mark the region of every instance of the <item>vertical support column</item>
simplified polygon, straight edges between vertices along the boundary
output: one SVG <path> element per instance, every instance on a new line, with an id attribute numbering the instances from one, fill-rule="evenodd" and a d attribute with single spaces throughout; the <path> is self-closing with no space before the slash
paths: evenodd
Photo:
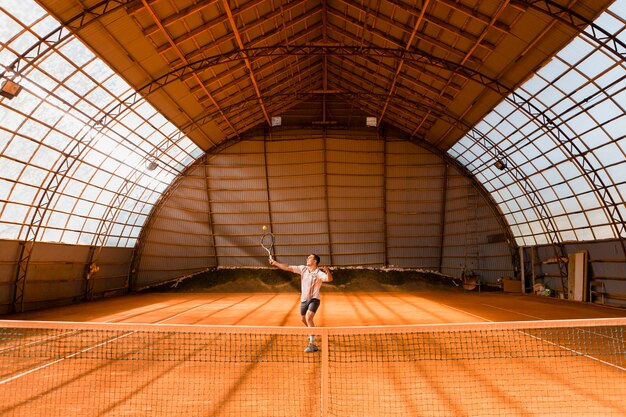
<path id="1" fill-rule="evenodd" d="M 322 140 L 323 146 L 323 168 L 324 166 L 323 175 L 324 197 L 326 216 L 326 224 L 327 238 L 329 261 L 329 265 L 334 265 L 333 252 L 333 245 L 331 221 L 329 202 L 328 177 L 328 160 L 327 156 L 328 150 L 328 131 L 326 125 L 323 128 L 323 136 Z"/>
<path id="2" fill-rule="evenodd" d="M 442 188 L 443 190 L 441 199 L 440 212 L 441 219 L 440 228 L 439 253 L 439 260 L 438 271 L 442 273 L 443 266 L 444 246 L 445 242 L 446 222 L 447 199 L 448 183 L 448 172 L 449 164 L 445 162 L 444 163 L 443 183 Z"/>
<path id="3" fill-rule="evenodd" d="M 214 263 L 215 261 L 215 267 L 219 267 L 219 260 L 218 256 L 215 236 L 215 232 L 212 213 L 212 206 L 211 185 L 209 175 L 209 166 L 210 160 L 209 158 L 205 158 L 203 165 L 205 176 L 205 180 L 208 212 L 207 215 L 208 226 L 210 230 L 210 234 L 213 253 Z M 206 254 L 210 257 L 211 255 L 210 253 Z"/>
<path id="4" fill-rule="evenodd" d="M 530 249 L 530 268 L 532 275 L 532 280 L 533 286 L 532 290 L 534 293 L 535 289 L 535 285 L 537 282 L 537 272 L 535 269 L 535 264 L 537 261 L 536 256 L 537 258 L 537 250 L 536 246 L 531 246 Z"/>
<path id="5" fill-rule="evenodd" d="M 272 212 L 272 206 L 271 201 L 272 197 L 270 191 L 270 184 L 268 162 L 267 141 L 272 139 L 272 132 L 267 130 L 264 131 L 263 146 L 263 158 L 265 179 L 265 183 L 266 197 L 269 227 L 269 233 L 275 233 Z M 273 258 L 276 259 L 276 248 L 273 248 Z"/>
<path id="6" fill-rule="evenodd" d="M 323 332 L 321 336 L 322 338 L 322 345 L 321 352 L 322 356 L 321 363 L 321 416 L 324 417 L 328 416 L 329 396 L 329 349 L 328 332 Z"/>
<path id="7" fill-rule="evenodd" d="M 522 282 L 522 294 L 526 292 L 526 260 L 524 257 L 524 247 L 520 245 L 519 250 L 519 258 L 520 278 Z"/>
<path id="8" fill-rule="evenodd" d="M 384 254 L 383 264 L 384 268 L 389 266 L 388 250 L 389 246 L 388 237 L 388 231 L 387 198 L 388 158 L 388 147 L 386 137 L 385 135 L 382 135 L 383 145 L 383 189 L 382 193 L 383 221 Z M 377 129 L 377 140 L 381 141 L 380 126 Z"/>
<path id="9" fill-rule="evenodd" d="M 14 284 L 14 289 L 12 313 L 20 313 L 24 311 L 24 303 L 26 284 L 26 280 L 31 257 L 34 244 L 34 240 L 30 240 L 28 241 L 23 241 L 19 242 L 20 249 L 19 254 L 16 277 Z"/>

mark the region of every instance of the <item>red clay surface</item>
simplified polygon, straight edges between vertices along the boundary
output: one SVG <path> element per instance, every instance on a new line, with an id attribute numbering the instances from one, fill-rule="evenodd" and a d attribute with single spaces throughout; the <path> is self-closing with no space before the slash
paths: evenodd
<path id="1" fill-rule="evenodd" d="M 386 292 L 322 293 L 322 304 L 315 318 L 317 326 L 361 326 L 515 321 L 626 317 L 626 310 L 598 305 L 515 293 L 442 291 L 430 292 L 425 291 L 412 293 Z M 68 321 L 188 324 L 256 326 L 301 326 L 299 311 L 299 297 L 297 293 L 217 293 L 183 294 L 154 293 L 128 296 L 2 317 L 8 319 Z"/>
<path id="2" fill-rule="evenodd" d="M 0 371 L 0 414 L 10 416 L 268 416 L 317 415 L 340 416 L 580 416 L 626 416 L 626 362 L 624 355 L 607 364 L 602 356 L 579 354 L 576 347 L 552 334 L 536 335 L 526 331 L 480 336 L 466 342 L 458 333 L 428 334 L 406 339 L 400 335 L 368 337 L 353 340 L 333 339 L 325 341 L 327 349 L 314 354 L 302 353 L 306 340 L 303 335 L 261 338 L 248 342 L 214 335 L 190 345 L 185 334 L 162 335 L 154 339 L 143 339 L 133 331 L 112 337 L 106 334 L 87 342 L 70 332 L 48 337 L 69 352 L 52 358 L 28 349 L 41 343 L 41 335 L 18 339 L 19 345 L 0 346 L 0 354 L 5 354 Z M 523 321 L 626 317 L 626 310 L 534 296 L 493 292 L 436 291 L 409 292 L 367 291 L 322 293 L 322 302 L 315 324 L 326 327 Z M 295 326 L 301 328 L 298 293 L 288 291 L 272 293 L 154 293 L 128 296 L 10 316 L 2 319 L 86 322 L 188 324 L 240 326 Z M 91 360 L 99 349 L 120 352 L 117 356 Z M 600 344 L 625 342 L 608 334 Z M 144 359 L 144 353 L 161 359 Z"/>

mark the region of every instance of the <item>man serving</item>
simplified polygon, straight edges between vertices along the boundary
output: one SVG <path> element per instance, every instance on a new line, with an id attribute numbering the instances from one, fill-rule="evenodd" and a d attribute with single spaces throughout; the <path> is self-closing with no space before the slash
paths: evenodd
<path id="1" fill-rule="evenodd" d="M 333 278 L 329 268 L 326 266 L 319 268 L 320 257 L 315 254 L 310 254 L 307 259 L 306 265 L 292 266 L 283 264 L 276 261 L 271 257 L 269 259 L 269 264 L 277 267 L 282 270 L 295 273 L 301 275 L 301 300 L 300 311 L 302 322 L 308 327 L 315 327 L 314 321 L 314 317 L 320 305 L 320 293 L 321 287 L 324 282 L 331 282 Z M 309 343 L 304 352 L 310 353 L 320 350 L 314 343 L 314 335 L 308 335 Z"/>

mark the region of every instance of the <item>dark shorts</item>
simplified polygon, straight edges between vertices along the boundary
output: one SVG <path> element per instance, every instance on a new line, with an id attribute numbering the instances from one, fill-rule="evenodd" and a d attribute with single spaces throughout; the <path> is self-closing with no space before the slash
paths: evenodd
<path id="1" fill-rule="evenodd" d="M 320 305 L 320 299 L 319 299 L 314 298 L 307 301 L 301 302 L 300 310 L 301 316 L 305 316 L 307 312 L 307 311 L 311 311 L 314 313 L 317 311 Z"/>

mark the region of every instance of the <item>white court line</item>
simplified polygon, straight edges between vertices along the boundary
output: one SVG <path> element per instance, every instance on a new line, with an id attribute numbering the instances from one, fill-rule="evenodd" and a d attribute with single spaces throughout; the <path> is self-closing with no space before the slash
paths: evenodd
<path id="1" fill-rule="evenodd" d="M 609 366 L 618 369 L 622 371 L 626 371 L 626 368 L 613 363 L 607 362 L 601 359 L 570 348 L 541 338 L 537 336 L 532 335 L 520 329 L 518 332 L 525 335 L 541 341 L 541 342 L 555 346 L 565 350 Z M 475 317 L 488 322 L 495 322 L 485 318 L 448 305 L 443 303 L 438 303 L 453 310 Z M 516 311 L 501 309 L 507 311 L 514 312 Z M 548 320 L 542 319 L 538 319 L 541 321 L 546 321 Z M 529 317 L 533 317 L 534 316 L 526 315 Z"/>
<path id="2" fill-rule="evenodd" d="M 620 370 L 622 371 L 626 371 L 626 368 L 620 366 L 609 362 L 607 362 L 601 359 L 584 353 L 553 342 L 546 340 L 536 336 L 532 335 L 521 330 L 519 332 L 528 336 L 536 339 L 541 341 L 541 342 L 555 346 L 567 351 L 572 352 L 580 356 L 583 356 L 587 358 L 601 363 Z"/>
<path id="3" fill-rule="evenodd" d="M 545 321 L 546 319 L 539 317 L 530 315 L 516 311 L 503 308 L 494 306 L 493 305 L 485 304 L 484 303 L 480 305 L 482 305 L 496 309 L 509 312 L 512 313 L 528 317 L 538 320 Z"/>
<path id="4" fill-rule="evenodd" d="M 106 341 L 101 343 L 84 349 L 74 353 L 68 355 L 64 357 L 29 370 L 1 381 L 0 380 L 0 385 L 4 384 L 11 381 L 21 377 L 45 368 L 76 356 L 94 349 L 107 344 L 111 342 L 123 338 L 135 332 L 132 332 Z"/>
<path id="5" fill-rule="evenodd" d="M 488 322 L 493 322 L 493 321 L 477 315 L 458 308 L 456 308 L 446 304 L 438 302 L 438 304 L 442 305 L 448 308 L 476 318 L 478 318 L 481 320 Z"/>
<path id="6" fill-rule="evenodd" d="M 110 339 L 98 344 L 68 355 L 64 357 L 47 363 L 0 381 L 0 386 L 6 383 L 56 364 L 94 349 L 100 347 L 138 332 L 136 331 L 132 331 L 117 337 Z M 175 315 L 156 322 L 155 324 L 161 324 L 167 321 L 178 317 L 203 306 L 204 304 L 197 305 L 198 306 Z M 67 336 L 68 332 L 55 337 L 50 337 L 43 340 L 44 341 L 51 339 L 56 339 Z M 25 346 L 41 343 L 42 339 L 38 341 L 34 341 Z M 77 333 L 81 330 L 77 330 L 69 333 Z M 16 348 L 23 347 L 24 345 L 14 347 Z"/>
<path id="7" fill-rule="evenodd" d="M 46 342 L 50 340 L 55 340 L 61 337 L 78 332 L 78 330 L 74 330 L 58 335 L 51 336 L 41 339 L 37 339 L 25 344 L 21 344 L 0 349 L 0 353 L 4 353 L 4 352 L 17 350 L 26 347 L 34 345 L 41 344 L 42 342 Z"/>

